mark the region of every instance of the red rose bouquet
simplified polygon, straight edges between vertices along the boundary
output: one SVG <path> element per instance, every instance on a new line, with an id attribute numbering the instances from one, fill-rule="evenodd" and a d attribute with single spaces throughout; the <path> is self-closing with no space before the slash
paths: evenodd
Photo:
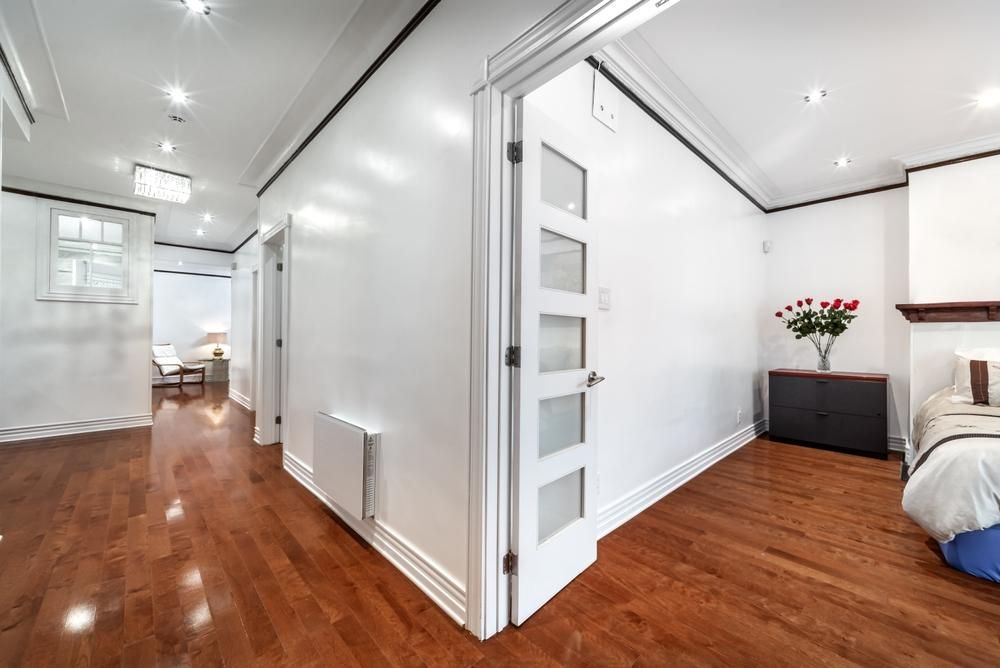
<path id="1" fill-rule="evenodd" d="M 860 303 L 857 299 L 848 301 L 838 298 L 832 301 L 821 301 L 818 308 L 813 308 L 814 300 L 810 298 L 796 300 L 796 308 L 789 304 L 775 314 L 795 336 L 796 340 L 807 339 L 815 346 L 819 357 L 818 371 L 830 371 L 830 353 L 836 339 L 845 332 L 850 324 L 857 316 L 856 312 Z"/>

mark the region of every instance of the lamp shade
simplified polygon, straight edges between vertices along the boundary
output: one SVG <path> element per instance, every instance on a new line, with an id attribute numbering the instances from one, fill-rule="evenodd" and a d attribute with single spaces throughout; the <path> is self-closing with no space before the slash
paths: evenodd
<path id="1" fill-rule="evenodd" d="M 208 342 L 217 344 L 225 342 L 226 338 L 226 332 L 209 332 L 206 336 Z"/>

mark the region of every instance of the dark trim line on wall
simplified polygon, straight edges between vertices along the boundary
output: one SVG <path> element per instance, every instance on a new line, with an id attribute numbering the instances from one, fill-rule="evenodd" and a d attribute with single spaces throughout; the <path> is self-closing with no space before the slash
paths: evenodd
<path id="1" fill-rule="evenodd" d="M 906 187 L 909 185 L 909 174 L 913 172 L 937 168 L 983 158 L 992 157 L 1000 155 L 1000 149 L 993 150 L 908 168 L 905 171 L 905 177 L 903 181 L 851 192 L 770 208 L 765 207 L 740 186 L 709 158 L 677 131 L 671 124 L 648 105 L 620 80 L 605 69 L 600 67 L 601 62 L 590 55 L 585 61 L 599 72 L 641 110 L 710 167 L 735 189 L 764 213 L 768 214 L 865 195 Z"/>
<path id="2" fill-rule="evenodd" d="M 203 247 L 169 242 L 154 241 L 154 245 L 158 245 L 172 247 L 211 252 L 229 254 L 233 252 L 228 250 Z"/>
<path id="3" fill-rule="evenodd" d="M 615 76 L 606 70 L 600 67 L 601 63 L 593 56 L 589 56 L 585 61 L 599 72 L 626 97 L 630 100 L 641 110 L 694 154 L 762 212 L 767 213 L 767 209 L 687 139 L 674 127 L 640 98 L 631 89 Z"/>
<path id="4" fill-rule="evenodd" d="M 908 186 L 908 180 L 902 182 L 880 186 L 859 191 L 855 191 L 823 198 L 770 208 L 764 212 L 768 214 L 818 204 L 870 194 L 906 187 Z"/>
<path id="5" fill-rule="evenodd" d="M 3 186 L 1 191 L 7 193 L 39 198 L 68 203 L 95 207 L 138 214 L 156 218 L 156 213 L 115 205 L 90 201 L 81 199 L 49 194 L 13 187 Z"/>
<path id="6" fill-rule="evenodd" d="M 188 272 L 168 270 L 154 269 L 154 273 L 160 273 L 184 275 L 218 278 L 232 279 L 230 275 L 224 275 L 193 272 Z"/>
<path id="7" fill-rule="evenodd" d="M 237 246 L 229 253 L 236 253 L 252 239 L 258 234 L 258 230 L 255 230 L 247 237 Z"/>
<path id="8" fill-rule="evenodd" d="M 427 0 L 401 31 L 389 44 L 344 95 L 277 170 L 265 183 L 257 193 L 257 198 L 261 197 L 273 183 L 357 93 L 430 13 L 439 4 L 440 0 Z"/>
<path id="9" fill-rule="evenodd" d="M 30 123 L 35 124 L 36 120 L 31 110 L 28 105 L 25 97 L 8 59 L 3 49 L 2 45 L 0 45 L 0 60 L 16 92 L 22 107 Z"/>

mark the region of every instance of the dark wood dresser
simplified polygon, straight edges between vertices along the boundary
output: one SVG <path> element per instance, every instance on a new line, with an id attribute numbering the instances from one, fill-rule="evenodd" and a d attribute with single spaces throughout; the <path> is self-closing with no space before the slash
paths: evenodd
<path id="1" fill-rule="evenodd" d="M 815 445 L 884 458 L 888 456 L 887 426 L 888 374 L 831 372 L 827 373 L 804 370 L 776 369 L 769 372 L 769 435 L 777 439 L 785 439 L 807 445 Z"/>

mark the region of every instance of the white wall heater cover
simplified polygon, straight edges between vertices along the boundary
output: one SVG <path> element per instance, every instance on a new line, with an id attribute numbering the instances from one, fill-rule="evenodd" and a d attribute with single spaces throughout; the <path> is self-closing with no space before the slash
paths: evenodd
<path id="1" fill-rule="evenodd" d="M 322 412 L 317 412 L 314 422 L 314 454 L 313 473 L 314 483 L 344 511 L 359 520 L 375 517 L 375 464 L 379 434 L 370 432 L 363 428 Z"/>

